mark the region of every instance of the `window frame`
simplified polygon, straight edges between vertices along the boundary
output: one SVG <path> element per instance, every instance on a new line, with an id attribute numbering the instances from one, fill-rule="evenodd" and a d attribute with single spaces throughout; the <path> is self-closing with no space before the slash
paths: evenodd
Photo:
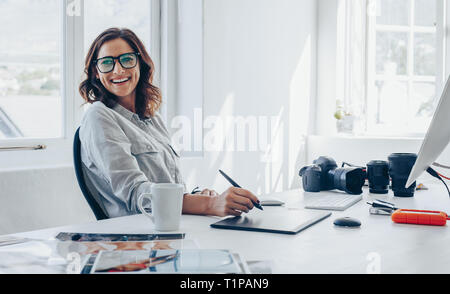
<path id="1" fill-rule="evenodd" d="M 436 0 L 436 24 L 435 28 L 419 26 L 414 26 L 414 0 L 409 0 L 411 5 L 409 14 L 410 24 L 402 26 L 392 25 L 382 25 L 376 24 L 376 13 L 367 13 L 366 30 L 366 51 L 365 62 L 367 71 L 365 85 L 366 88 L 364 108 L 365 117 L 364 136 L 406 137 L 424 137 L 425 132 L 409 132 L 394 130 L 386 130 L 386 127 L 370 123 L 368 119 L 370 112 L 369 100 L 375 98 L 370 96 L 370 89 L 376 80 L 382 79 L 386 79 L 386 75 L 377 74 L 375 68 L 375 39 L 377 31 L 396 32 L 404 32 L 408 34 L 407 71 L 406 75 L 397 75 L 394 79 L 400 81 L 406 81 L 408 94 L 412 91 L 412 84 L 415 82 L 435 82 L 436 96 L 442 91 L 444 83 L 446 56 L 449 56 L 445 49 L 444 44 L 449 41 L 444 34 L 445 23 L 448 16 L 443 8 L 447 4 L 442 0 Z M 436 76 L 422 76 L 414 75 L 413 35 L 420 32 L 429 33 L 435 33 L 436 41 L 436 65 L 443 65 L 436 67 Z M 374 0 L 367 0 L 367 12 L 370 10 Z M 412 99 L 409 94 L 407 100 Z"/>
<path id="2" fill-rule="evenodd" d="M 28 168 L 36 168 L 60 166 L 73 166 L 72 150 L 73 146 L 73 135 L 80 124 L 84 112 L 83 103 L 78 91 L 78 87 L 83 78 L 84 62 L 84 0 L 62 0 L 60 8 L 60 19 L 62 27 L 61 34 L 62 45 L 60 53 L 61 69 L 61 95 L 63 111 L 63 132 L 60 138 L 30 138 L 0 139 L 0 147 L 26 146 L 45 145 L 46 149 L 36 150 L 4 151 L 0 151 L 0 170 L 10 170 Z M 161 55 L 160 10 L 160 0 L 148 0 L 152 2 L 150 6 L 151 11 L 150 30 L 151 36 L 149 49 L 153 54 L 152 58 L 156 66 L 155 84 L 159 86 L 161 79 L 161 63 L 160 59 Z M 76 10 L 82 13 L 71 15 L 68 11 L 68 5 L 77 5 Z"/>

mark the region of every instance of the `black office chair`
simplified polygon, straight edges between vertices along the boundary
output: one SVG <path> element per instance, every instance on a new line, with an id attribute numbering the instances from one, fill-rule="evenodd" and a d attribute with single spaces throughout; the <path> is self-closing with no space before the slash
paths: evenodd
<path id="1" fill-rule="evenodd" d="M 79 127 L 75 133 L 73 147 L 73 154 L 75 171 L 78 183 L 83 194 L 94 214 L 97 220 L 103 220 L 108 218 L 90 191 L 86 182 L 84 176 L 82 168 L 81 153 L 81 143 L 79 137 Z"/>

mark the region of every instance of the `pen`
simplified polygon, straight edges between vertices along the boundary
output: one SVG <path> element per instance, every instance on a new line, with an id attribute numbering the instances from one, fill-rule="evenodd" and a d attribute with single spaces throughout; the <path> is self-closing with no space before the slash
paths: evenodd
<path id="1" fill-rule="evenodd" d="M 230 184 L 234 186 L 234 187 L 241 188 L 241 186 L 240 186 L 233 180 L 221 170 L 219 168 L 219 171 L 223 177 L 224 176 L 230 183 Z M 256 203 L 252 200 L 251 200 L 255 207 L 256 207 L 261 210 L 263 210 L 262 206 L 260 204 Z"/>

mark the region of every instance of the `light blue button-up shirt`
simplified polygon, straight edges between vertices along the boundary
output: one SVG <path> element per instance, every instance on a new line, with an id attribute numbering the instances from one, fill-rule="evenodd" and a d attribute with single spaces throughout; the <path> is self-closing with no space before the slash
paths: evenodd
<path id="1" fill-rule="evenodd" d="M 81 156 L 86 181 L 94 196 L 108 217 L 116 217 L 139 213 L 137 206 L 137 200 L 140 194 L 150 192 L 151 183 L 184 183 L 179 168 L 179 157 L 171 145 L 169 135 L 162 118 L 156 113 L 152 118 L 140 119 L 138 115 L 118 104 L 111 109 L 99 101 L 93 103 L 85 113 L 80 126 Z"/>

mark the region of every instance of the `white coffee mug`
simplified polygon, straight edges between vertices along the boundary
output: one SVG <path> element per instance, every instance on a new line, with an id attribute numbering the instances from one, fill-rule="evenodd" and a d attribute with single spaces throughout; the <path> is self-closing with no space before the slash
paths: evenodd
<path id="1" fill-rule="evenodd" d="M 157 231 L 174 231 L 179 230 L 181 218 L 184 189 L 183 184 L 167 183 L 154 183 L 151 187 L 151 193 L 144 193 L 139 196 L 137 204 L 140 211 L 145 215 L 151 219 Z M 146 198 L 151 201 L 151 213 L 146 212 L 143 207 L 143 200 Z"/>

